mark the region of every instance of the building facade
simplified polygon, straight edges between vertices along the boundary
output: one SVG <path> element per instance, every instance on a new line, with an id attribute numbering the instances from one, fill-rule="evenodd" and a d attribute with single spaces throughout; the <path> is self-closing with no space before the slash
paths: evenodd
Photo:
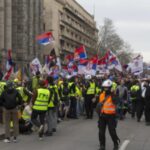
<path id="1" fill-rule="evenodd" d="M 88 55 L 92 55 L 96 54 L 96 47 L 98 35 L 98 31 L 96 27 L 96 22 L 94 21 L 94 17 L 90 14 L 80 5 L 74 0 L 44 0 L 44 26 L 45 31 L 52 31 L 56 42 L 55 47 L 57 50 L 57 54 L 61 56 L 62 55 L 64 55 L 68 53 L 73 53 L 73 52 L 75 48 L 80 46 L 81 45 L 85 45 Z"/>
<path id="2" fill-rule="evenodd" d="M 41 52 L 41 48 L 40 45 L 38 45 L 36 41 L 36 37 L 37 35 L 42 33 L 43 31 L 43 26 L 42 22 L 43 14 L 43 4 L 41 0 L 0 0 L 0 50 L 5 51 L 5 50 L 12 49 L 13 57 L 17 63 L 17 64 L 24 63 L 29 63 L 35 56 L 39 57 Z"/>
<path id="3" fill-rule="evenodd" d="M 98 33 L 96 26 L 96 22 L 94 21 L 94 17 L 90 14 L 81 6 L 74 0 L 0 0 L 0 50 L 6 52 L 5 50 L 12 49 L 14 58 L 17 64 L 23 63 L 28 64 L 34 57 L 42 58 L 45 53 L 48 54 L 53 47 L 54 46 L 58 56 L 62 56 L 68 53 L 73 53 L 75 48 L 81 45 L 85 45 L 86 48 L 89 55 L 92 55 L 96 53 L 96 45 Z M 49 46 L 40 46 L 36 40 L 36 36 L 44 32 L 49 32 L 47 31 L 52 31 L 55 39 L 55 43 L 53 46 L 47 45 Z"/>

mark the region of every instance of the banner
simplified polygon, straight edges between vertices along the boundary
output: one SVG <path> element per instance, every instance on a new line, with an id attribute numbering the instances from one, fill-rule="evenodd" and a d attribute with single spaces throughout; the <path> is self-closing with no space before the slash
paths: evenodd
<path id="1" fill-rule="evenodd" d="M 42 74 L 42 66 L 38 58 L 36 58 L 30 63 L 30 67 L 32 74 L 34 74 L 35 75 L 37 71 L 40 71 Z"/>
<path id="2" fill-rule="evenodd" d="M 138 75 L 142 73 L 143 73 L 143 57 L 141 56 L 137 56 L 139 57 L 134 58 L 132 62 L 128 64 L 128 66 L 127 70 L 128 70 L 132 71 L 130 72 L 136 75 Z"/>

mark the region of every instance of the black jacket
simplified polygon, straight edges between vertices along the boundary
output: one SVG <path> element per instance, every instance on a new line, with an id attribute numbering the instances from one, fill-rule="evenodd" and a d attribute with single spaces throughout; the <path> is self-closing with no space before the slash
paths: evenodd
<path id="1" fill-rule="evenodd" d="M 4 107 L 6 109 L 13 109 L 17 107 L 17 106 L 22 104 L 23 103 L 22 98 L 18 91 L 16 89 L 12 89 L 10 90 L 5 90 L 2 94 L 0 98 L 0 106 Z"/>

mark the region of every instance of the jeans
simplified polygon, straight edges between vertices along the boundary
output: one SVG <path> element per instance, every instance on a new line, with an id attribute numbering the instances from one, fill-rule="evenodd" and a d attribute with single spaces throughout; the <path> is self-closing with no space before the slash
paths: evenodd
<path id="1" fill-rule="evenodd" d="M 45 119 L 46 111 L 43 111 L 33 110 L 31 117 L 31 120 L 34 125 L 38 127 L 41 127 L 39 126 L 44 125 L 45 121 Z M 39 121 L 38 119 L 39 116 Z"/>
<path id="2" fill-rule="evenodd" d="M 53 129 L 56 129 L 57 123 L 57 109 L 55 108 L 50 108 L 47 113 L 46 120 L 47 118 L 48 128 L 47 132 L 52 132 Z"/>
<path id="3" fill-rule="evenodd" d="M 80 99 L 78 100 L 77 101 L 77 116 L 83 115 L 84 111 L 84 101 Z"/>

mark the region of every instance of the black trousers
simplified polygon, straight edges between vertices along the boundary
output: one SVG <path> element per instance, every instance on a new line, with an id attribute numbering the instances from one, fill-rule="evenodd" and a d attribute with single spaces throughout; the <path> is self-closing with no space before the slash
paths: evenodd
<path id="1" fill-rule="evenodd" d="M 73 118 L 77 118 L 77 101 L 76 97 L 72 96 L 71 98 L 70 96 L 70 104 L 69 117 Z"/>
<path id="2" fill-rule="evenodd" d="M 144 112 L 145 106 L 145 100 L 143 99 L 139 99 L 141 100 L 137 100 L 137 119 L 139 122 Z"/>
<path id="3" fill-rule="evenodd" d="M 87 118 L 92 118 L 93 116 L 93 104 L 92 100 L 94 96 L 93 94 L 89 95 L 86 95 L 85 98 L 85 107 Z"/>
<path id="4" fill-rule="evenodd" d="M 137 100 L 132 100 L 132 110 L 131 114 L 132 118 L 134 118 L 136 113 L 137 107 Z"/>
<path id="5" fill-rule="evenodd" d="M 148 101 L 146 101 L 145 104 L 145 121 L 148 123 L 150 123 L 150 102 Z"/>
<path id="6" fill-rule="evenodd" d="M 43 111 L 33 110 L 31 118 L 32 123 L 36 126 L 39 127 L 42 125 L 44 125 L 45 121 L 46 111 Z M 38 118 L 39 116 L 39 120 Z"/>
<path id="7" fill-rule="evenodd" d="M 117 135 L 116 130 L 117 125 L 116 116 L 114 115 L 106 115 L 104 114 L 100 116 L 99 119 L 98 125 L 99 129 L 99 136 L 100 146 L 104 146 L 105 148 L 106 140 L 105 134 L 106 130 L 107 125 L 108 127 L 108 129 L 113 142 L 115 146 L 118 146 L 119 139 Z"/>

